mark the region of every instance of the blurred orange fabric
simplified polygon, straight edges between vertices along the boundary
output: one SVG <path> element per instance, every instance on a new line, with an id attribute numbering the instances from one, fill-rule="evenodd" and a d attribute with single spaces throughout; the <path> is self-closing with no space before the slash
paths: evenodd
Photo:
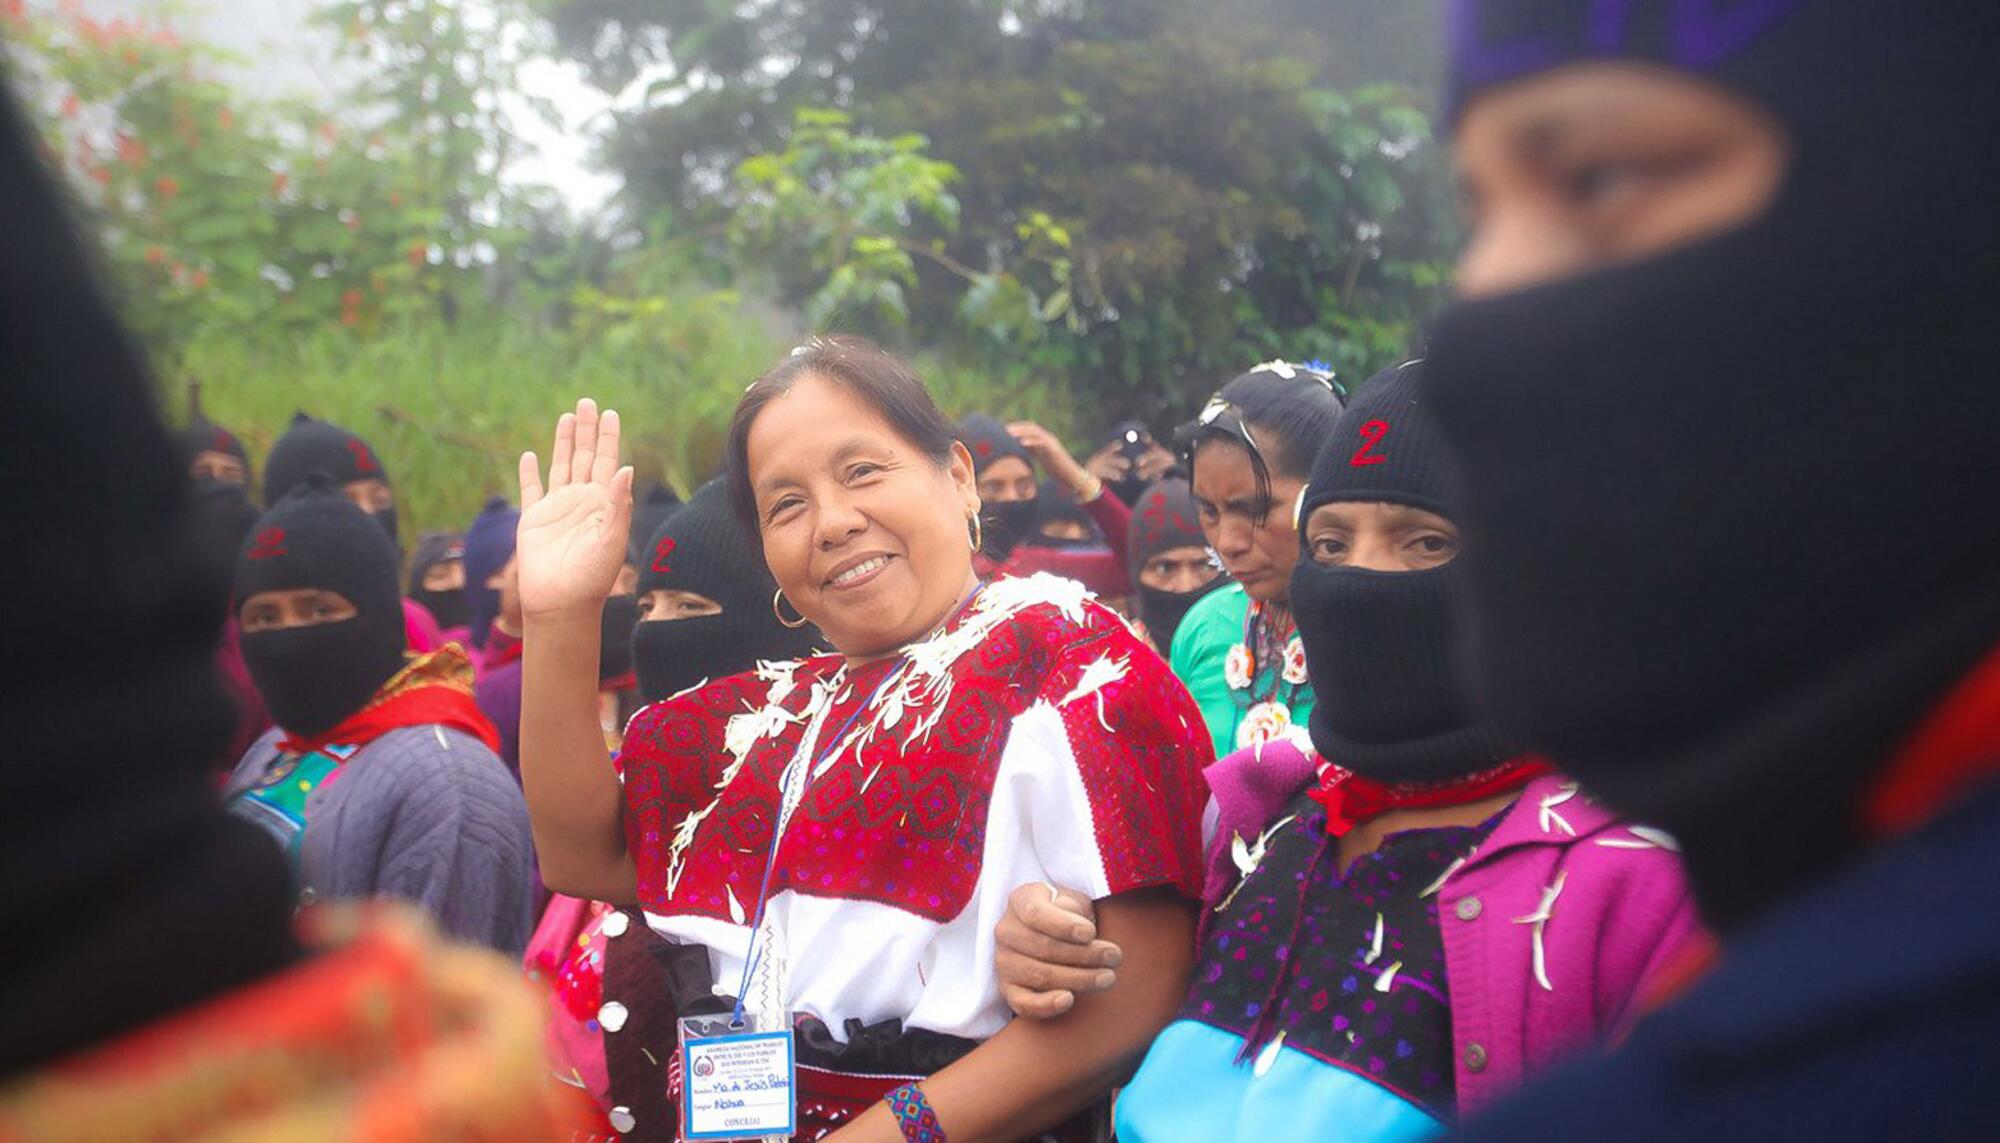
<path id="1" fill-rule="evenodd" d="M 378 903 L 358 908 L 321 908 L 301 915 L 302 936 L 316 955 L 291 968 L 0 1086 L 0 1141 L 141 1140 L 224 1137 L 401 1143 L 440 1137 L 506 1143 L 589 1136 L 597 1116 L 582 1093 L 552 1080 L 542 1052 L 546 1006 L 508 961 L 487 951 L 443 942 L 422 916 L 401 905 Z"/>

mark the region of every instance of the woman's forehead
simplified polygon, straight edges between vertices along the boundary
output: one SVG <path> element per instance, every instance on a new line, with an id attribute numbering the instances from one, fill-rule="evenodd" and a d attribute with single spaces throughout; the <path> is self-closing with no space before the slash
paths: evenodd
<path id="1" fill-rule="evenodd" d="M 761 488 L 768 478 L 826 467 L 861 452 L 898 448 L 904 443 L 891 424 L 866 401 L 836 383 L 815 375 L 807 375 L 770 400 L 753 421 L 746 442 L 746 457 L 754 486 Z"/>
<path id="2" fill-rule="evenodd" d="M 1242 444 L 1222 438 L 1211 438 L 1196 446 L 1191 485 L 1197 495 L 1209 499 L 1242 490 L 1255 491 L 1256 475 L 1249 451 Z"/>

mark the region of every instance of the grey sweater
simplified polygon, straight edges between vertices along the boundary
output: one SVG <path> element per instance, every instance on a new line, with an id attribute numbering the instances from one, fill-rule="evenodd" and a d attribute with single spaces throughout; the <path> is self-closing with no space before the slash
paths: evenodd
<path id="1" fill-rule="evenodd" d="M 498 758 L 477 739 L 455 730 L 433 725 L 395 729 L 365 746 L 308 796 L 299 870 L 302 902 L 392 896 L 421 905 L 450 937 L 520 956 L 534 928 L 537 894 L 529 820 L 522 792 Z M 238 793 L 262 784 L 280 756 L 275 744 L 282 734 L 274 728 L 253 744 L 235 769 L 226 792 L 233 807 Z"/>

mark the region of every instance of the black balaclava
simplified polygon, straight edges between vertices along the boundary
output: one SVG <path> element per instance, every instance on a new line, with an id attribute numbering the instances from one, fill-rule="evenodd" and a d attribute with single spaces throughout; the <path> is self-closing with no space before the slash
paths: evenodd
<path id="1" fill-rule="evenodd" d="M 1047 479 L 1040 482 L 1035 500 L 1036 510 L 1034 526 L 1022 542 L 1036 547 L 1065 550 L 1104 547 L 1103 537 L 1094 520 L 1081 508 L 1072 492 L 1056 480 Z M 1053 535 L 1046 529 L 1064 524 L 1080 526 L 1085 533 L 1080 539 Z"/>
<path id="2" fill-rule="evenodd" d="M 465 585 L 463 590 L 467 603 L 471 637 L 474 645 L 483 648 L 490 637 L 493 622 L 499 614 L 502 604 L 500 590 L 485 586 L 494 574 L 505 568 L 515 551 L 519 512 L 503 497 L 492 497 L 467 531 L 464 552 Z"/>
<path id="3" fill-rule="evenodd" d="M 264 497 L 266 505 L 273 505 L 316 472 L 324 473 L 340 485 L 373 478 L 390 485 L 390 478 L 375 452 L 363 439 L 345 429 L 298 412 L 291 425 L 274 446 L 266 462 Z M 392 506 L 370 515 L 394 542 L 399 542 L 396 507 Z"/>
<path id="4" fill-rule="evenodd" d="M 1135 460 L 1152 442 L 1150 432 L 1142 421 L 1126 420 L 1113 427 L 1102 447 L 1111 447 L 1123 451 L 1128 460 Z M 1138 472 L 1135 463 L 1122 478 L 1104 483 L 1129 507 L 1135 507 L 1147 487 L 1147 482 Z"/>
<path id="5" fill-rule="evenodd" d="M 633 637 L 638 620 L 636 595 L 632 593 L 608 596 L 601 610 L 599 677 L 600 683 L 615 680 L 633 671 Z"/>
<path id="6" fill-rule="evenodd" d="M 776 585 L 731 510 L 724 485 L 717 480 L 701 488 L 681 511 L 668 518 L 646 547 L 637 585 L 640 596 L 655 590 L 680 590 L 702 595 L 722 606 L 721 614 L 673 620 L 640 621 L 632 632 L 632 655 L 642 699 L 654 703 L 706 680 L 721 678 L 751 670 L 759 660 L 791 660 L 809 654 L 819 638 L 816 628 L 785 629 L 772 609 Z"/>
<path id="7" fill-rule="evenodd" d="M 983 552 L 996 562 L 1003 563 L 1021 543 L 1033 535 L 1039 510 L 1038 497 L 1024 500 L 997 501 L 983 505 L 981 517 Z"/>
<path id="8" fill-rule="evenodd" d="M 463 588 L 447 589 L 428 589 L 423 586 L 425 574 L 434 566 L 454 560 L 464 561 L 465 537 L 460 533 L 427 532 L 420 537 L 410 564 L 407 592 L 409 597 L 425 607 L 444 630 L 470 626 L 470 607 Z"/>
<path id="9" fill-rule="evenodd" d="M 1308 729 L 1320 755 L 1365 777 L 1385 782 L 1437 782 L 1489 769 L 1509 755 L 1493 729 L 1476 718 L 1456 668 L 1458 561 L 1423 571 L 1391 572 L 1315 563 L 1304 527 L 1315 509 L 1330 502 L 1390 502 L 1448 516 L 1446 447 L 1422 404 L 1422 363 L 1413 362 L 1381 372 L 1350 403 L 1318 457 L 1299 505 L 1301 556 L 1292 574 L 1292 605 L 1316 698 Z"/>
<path id="10" fill-rule="evenodd" d="M 244 633 L 240 639 L 246 668 L 277 725 L 292 736 L 311 737 L 330 729 L 360 709 L 404 664 L 406 640 L 394 548 L 376 525 L 323 475 L 315 475 L 264 514 L 243 547 L 236 571 L 235 598 L 237 609 L 262 592 L 312 588 L 339 593 L 355 606 L 357 614 L 346 620 L 303 627 Z"/>
<path id="11" fill-rule="evenodd" d="M 204 416 L 197 413 L 179 435 L 180 446 L 189 463 L 202 452 L 214 452 L 233 456 L 243 464 L 247 479 L 251 469 L 248 453 L 240 438 L 228 430 L 211 422 Z M 212 482 L 214 478 L 202 477 L 198 481 Z"/>
<path id="12" fill-rule="evenodd" d="M 636 594 L 609 596 L 602 613 L 600 639 L 600 681 L 616 679 L 634 670 L 633 637 L 638 618 Z M 686 506 L 674 492 L 662 484 L 655 484 L 635 500 L 628 543 L 627 563 L 636 570 L 644 567 L 652 558 L 646 543 L 658 535 L 660 527 Z"/>
<path id="13" fill-rule="evenodd" d="M 253 825 L 225 813 L 215 795 L 210 768 L 229 739 L 236 716 L 213 667 L 227 582 L 200 553 L 189 529 L 187 463 L 158 414 L 143 357 L 118 324 L 90 272 L 91 261 L 9 93 L 0 95 L 0 332 L 0 478 L 16 491 L 0 508 L 0 675 L 12 681 L 0 691 L 0 934 L 0 1081 L 272 974 L 298 957 L 289 925 L 295 902 L 284 858 Z"/>
<path id="14" fill-rule="evenodd" d="M 642 495 L 635 498 L 630 527 L 627 562 L 636 570 L 643 567 L 650 557 L 646 544 L 654 537 L 665 522 L 685 506 L 683 502 L 672 490 L 661 484 L 655 484 Z"/>
<path id="15" fill-rule="evenodd" d="M 1135 504 L 1130 530 L 1130 560 L 1140 618 L 1157 646 L 1165 653 L 1186 614 L 1199 600 L 1230 582 L 1216 561 L 1216 575 L 1204 585 L 1191 591 L 1177 592 L 1148 587 L 1137 579 L 1148 561 L 1163 552 L 1186 547 L 1208 548 L 1199 523 L 1199 516 L 1187 479 L 1174 473 L 1156 481 L 1142 492 Z"/>
<path id="16" fill-rule="evenodd" d="M 236 559 L 242 545 L 261 513 L 250 500 L 246 486 L 210 479 L 196 479 L 190 486 L 190 527 L 200 554 L 216 575 L 226 581 L 233 573 Z"/>
<path id="17" fill-rule="evenodd" d="M 996 563 L 1004 563 L 1014 547 L 1034 534 L 1038 509 L 1036 498 L 1023 500 L 999 501 L 982 505 L 983 552 Z M 1031 474 L 1035 471 L 1032 457 L 1000 421 L 990 416 L 974 413 L 961 420 L 957 428 L 959 438 L 973 458 L 975 477 L 984 473 L 991 463 L 1013 456 L 1027 464 Z"/>
<path id="18" fill-rule="evenodd" d="M 1994 384 L 1990 325 L 2000 291 L 2000 173 L 1987 144 L 2000 104 L 2000 71 L 1991 60 L 1996 7 L 1920 0 L 1891 6 L 1799 0 L 1727 5 L 1460 2 L 1453 23 L 1455 102 L 1572 59 L 1625 58 L 1674 69 L 1760 104 L 1789 138 L 1791 162 L 1772 204 L 1747 224 L 1648 258 L 1457 306 L 1438 323 L 1431 346 L 1429 396 L 1464 473 L 1458 515 L 1467 536 L 1472 668 L 1485 709 L 1613 804 L 1678 834 L 1700 907 L 1711 924 L 1732 928 L 1858 852 L 1861 792 L 1898 740 L 2000 633 L 2000 384 Z"/>

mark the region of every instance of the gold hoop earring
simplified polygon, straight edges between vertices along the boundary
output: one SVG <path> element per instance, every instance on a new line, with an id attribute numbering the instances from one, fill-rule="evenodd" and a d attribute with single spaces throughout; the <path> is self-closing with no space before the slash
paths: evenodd
<path id="1" fill-rule="evenodd" d="M 783 595 L 781 589 L 774 593 L 772 608 L 776 619 L 783 626 L 789 629 L 798 629 L 807 625 L 809 621 L 804 618 L 802 614 L 796 621 L 787 620 L 782 613 Z"/>
<path id="2" fill-rule="evenodd" d="M 970 519 L 969 539 L 971 549 L 975 554 L 983 550 L 983 525 L 978 515 L 974 514 Z"/>

